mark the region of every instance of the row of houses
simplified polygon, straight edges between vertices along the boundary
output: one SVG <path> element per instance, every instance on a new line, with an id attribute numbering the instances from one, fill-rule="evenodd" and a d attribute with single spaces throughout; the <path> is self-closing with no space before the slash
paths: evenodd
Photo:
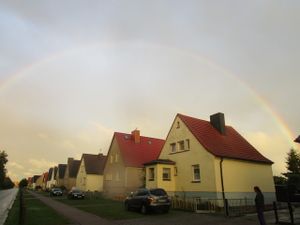
<path id="1" fill-rule="evenodd" d="M 32 187 L 39 185 L 44 188 L 50 188 L 56 186 L 70 189 L 75 186 L 85 191 L 98 191 L 111 198 L 121 198 L 140 187 L 154 188 L 158 187 L 163 188 L 172 196 L 180 198 L 189 198 L 200 197 L 206 199 L 220 199 L 253 198 L 253 186 L 259 186 L 263 191 L 267 202 L 275 200 L 275 192 L 272 169 L 273 162 L 266 158 L 232 127 L 225 125 L 224 113 L 218 113 L 211 116 L 209 121 L 203 120 L 185 115 L 177 114 L 173 122 L 165 140 L 143 136 L 141 136 L 139 130 L 135 130 L 130 133 L 115 132 L 112 139 L 107 155 L 83 154 L 80 160 L 69 158 L 66 164 L 60 164 L 51 168 L 41 176 L 35 176 L 31 178 Z"/>

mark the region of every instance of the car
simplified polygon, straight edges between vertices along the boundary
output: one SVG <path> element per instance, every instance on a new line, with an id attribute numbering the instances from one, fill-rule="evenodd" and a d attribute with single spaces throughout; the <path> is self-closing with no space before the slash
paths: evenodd
<path id="1" fill-rule="evenodd" d="M 171 202 L 169 197 L 164 189 L 160 188 L 149 189 L 143 188 L 144 189 L 140 189 L 134 193 L 132 193 L 124 200 L 125 209 L 129 210 L 134 209 L 138 209 L 141 213 L 145 214 L 151 211 L 158 211 L 166 213 L 168 212 L 171 206 Z"/>
<path id="2" fill-rule="evenodd" d="M 59 188 L 52 188 L 50 191 L 50 196 L 62 196 L 63 194 L 62 190 Z"/>
<path id="3" fill-rule="evenodd" d="M 85 195 L 84 194 L 81 190 L 77 189 L 71 189 L 71 190 L 68 194 L 68 199 L 84 199 Z"/>

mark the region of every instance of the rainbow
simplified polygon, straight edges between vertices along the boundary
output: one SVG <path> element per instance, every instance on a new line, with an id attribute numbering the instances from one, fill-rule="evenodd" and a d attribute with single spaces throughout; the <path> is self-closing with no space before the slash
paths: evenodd
<path id="1" fill-rule="evenodd" d="M 274 122 L 286 138 L 291 147 L 296 146 L 293 140 L 294 140 L 296 136 L 289 128 L 283 117 L 278 114 L 272 107 L 270 103 L 260 95 L 258 93 L 256 90 L 228 70 L 221 66 L 216 64 L 211 60 L 208 59 L 201 56 L 195 52 L 185 50 L 164 45 L 164 46 L 156 44 L 150 43 L 140 42 L 137 44 L 146 47 L 169 50 L 170 51 L 175 51 L 175 52 L 205 63 L 225 75 L 238 82 L 249 91 L 258 104 L 270 115 Z M 121 45 L 125 45 L 129 42 L 110 43 L 108 42 L 104 44 L 95 43 L 61 51 L 41 59 L 37 61 L 27 65 L 23 67 L 16 72 L 10 75 L 4 80 L 0 84 L 0 93 L 11 87 L 18 81 L 28 74 L 33 69 L 39 66 L 45 65 L 53 60 L 58 59 L 66 54 L 71 54 L 85 49 L 98 47 L 105 48 L 109 48 Z"/>

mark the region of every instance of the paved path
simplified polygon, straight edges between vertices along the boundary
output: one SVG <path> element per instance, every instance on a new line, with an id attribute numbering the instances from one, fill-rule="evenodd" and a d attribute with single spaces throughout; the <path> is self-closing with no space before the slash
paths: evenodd
<path id="1" fill-rule="evenodd" d="M 0 193 L 0 225 L 3 225 L 7 217 L 9 211 L 12 206 L 13 203 L 15 199 L 18 192 L 18 189 L 16 188 L 12 188 L 14 189 L 5 190 L 1 190 Z"/>
<path id="2" fill-rule="evenodd" d="M 48 197 L 43 196 L 39 194 L 37 194 L 31 191 L 27 191 L 31 194 L 40 200 L 45 204 L 52 208 L 67 218 L 75 224 L 78 225 L 112 225 L 113 223 L 107 220 L 95 215 L 75 208 L 62 203 L 52 199 Z"/>

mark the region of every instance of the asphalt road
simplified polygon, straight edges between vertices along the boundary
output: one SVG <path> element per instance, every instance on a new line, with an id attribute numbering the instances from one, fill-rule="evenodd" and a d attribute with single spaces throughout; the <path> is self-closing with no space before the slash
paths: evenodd
<path id="1" fill-rule="evenodd" d="M 12 188 L 14 189 L 4 190 L 0 190 L 0 225 L 3 225 L 5 221 L 8 214 L 9 210 L 11 207 L 15 199 L 18 192 L 18 189 L 16 188 Z"/>

